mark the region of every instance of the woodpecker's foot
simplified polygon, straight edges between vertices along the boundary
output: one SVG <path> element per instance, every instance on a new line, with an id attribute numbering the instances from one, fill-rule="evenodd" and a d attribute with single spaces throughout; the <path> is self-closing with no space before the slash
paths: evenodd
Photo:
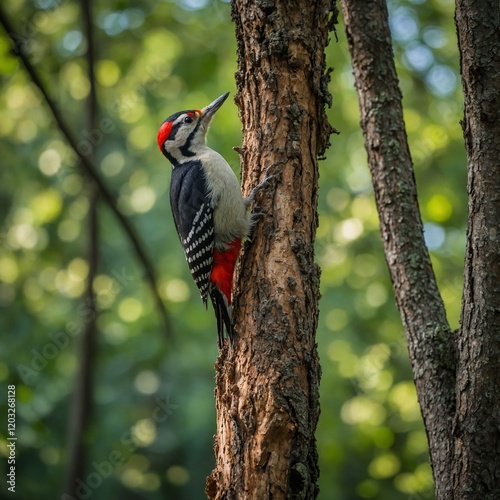
<path id="1" fill-rule="evenodd" d="M 249 233 L 246 239 L 245 240 L 245 245 L 247 246 L 253 242 L 253 238 L 255 230 L 255 228 L 259 220 L 263 218 L 266 214 L 263 212 L 256 212 L 251 214 L 251 224 Z"/>
<path id="2" fill-rule="evenodd" d="M 272 181 L 280 176 L 281 172 L 269 175 L 270 169 L 276 164 L 274 164 L 267 167 L 265 171 L 265 176 L 263 180 L 256 186 L 252 190 L 249 196 L 245 198 L 245 203 L 246 201 L 248 207 L 255 202 L 255 198 L 259 191 L 269 188 Z M 256 226 L 260 219 L 264 217 L 267 213 L 260 211 L 258 206 L 254 204 L 253 211 L 251 215 L 251 225 L 250 230 L 245 242 L 246 246 L 252 243 L 254 231 Z"/>
<path id="3" fill-rule="evenodd" d="M 255 201 L 256 196 L 259 191 L 266 188 L 270 186 L 270 182 L 280 176 L 280 173 L 277 173 L 269 175 L 269 172 L 273 165 L 271 165 L 266 168 L 265 175 L 264 179 L 257 185 L 253 188 L 249 196 L 245 199 L 249 205 L 250 204 Z"/>

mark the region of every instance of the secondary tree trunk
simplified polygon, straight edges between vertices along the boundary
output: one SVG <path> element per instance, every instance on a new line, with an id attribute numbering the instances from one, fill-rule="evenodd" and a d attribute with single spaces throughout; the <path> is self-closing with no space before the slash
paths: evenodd
<path id="1" fill-rule="evenodd" d="M 380 220 L 384 248 L 407 338 L 416 387 L 428 438 L 437 500 L 455 500 L 496 499 L 500 498 L 500 284 L 500 12 L 497 0 L 456 0 L 456 17 L 465 103 L 465 118 L 463 124 L 468 163 L 469 214 L 461 327 L 455 336 L 451 334 L 424 242 L 410 155 L 402 116 L 401 96 L 394 66 L 386 5 L 384 0 L 341 0 L 360 105 L 362 125 Z"/>
<path id="2" fill-rule="evenodd" d="M 459 42 L 461 69 L 465 106 L 463 126 L 468 165 L 468 179 L 469 211 L 460 336 L 458 346 L 457 412 L 454 428 L 456 444 L 453 472 L 455 499 L 500 499 L 500 493 L 500 106 L 500 8 L 498 0 L 456 0 L 456 23 Z"/>
<path id="3" fill-rule="evenodd" d="M 361 113 L 361 121 L 379 216 L 386 260 L 389 268 L 398 306 L 405 329 L 416 388 L 427 434 L 437 498 L 448 498 L 451 491 L 453 454 L 452 420 L 455 412 L 455 372 L 454 339 L 447 321 L 443 303 L 436 282 L 423 235 L 423 228 L 418 205 L 416 187 L 402 112 L 401 94 L 395 68 L 385 0 L 341 0 L 342 7 Z"/>
<path id="4" fill-rule="evenodd" d="M 330 100 L 324 53 L 334 6 L 331 0 L 309 2 L 282 0 L 277 1 L 237 0 L 232 3 L 238 46 L 237 101 L 244 130 L 243 146 L 240 151 L 244 189 L 247 193 L 266 176 L 274 176 L 256 196 L 257 212 L 261 212 L 251 243 L 247 244 L 242 257 L 234 305 L 236 340 L 233 349 L 224 349 L 217 362 L 216 390 L 217 434 L 215 443 L 216 467 L 207 481 L 207 493 L 210 498 L 223 499 L 311 499 L 317 496 L 318 469 L 315 431 L 319 414 L 318 396 L 320 369 L 315 340 L 318 314 L 319 268 L 314 262 L 314 241 L 317 224 L 318 157 L 325 152 L 331 130 L 323 109 Z"/>

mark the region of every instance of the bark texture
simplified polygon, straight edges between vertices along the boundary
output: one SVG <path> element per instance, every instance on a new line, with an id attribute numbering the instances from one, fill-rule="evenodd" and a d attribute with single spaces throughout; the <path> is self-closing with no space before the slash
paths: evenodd
<path id="1" fill-rule="evenodd" d="M 405 329 L 416 388 L 428 439 L 437 498 L 450 498 L 452 479 L 452 459 L 454 451 L 452 424 L 455 411 L 455 366 L 454 339 L 446 318 L 445 310 L 437 285 L 423 235 L 423 228 L 418 205 L 416 187 L 402 112 L 402 99 L 395 68 L 385 0 L 341 0 L 342 7 L 361 113 L 361 121 L 376 200 L 386 260 L 389 268 L 398 306 Z"/>
<path id="2" fill-rule="evenodd" d="M 460 338 L 458 344 L 457 413 L 454 429 L 456 440 L 456 453 L 453 471 L 455 499 L 500 499 L 500 237 L 500 6 L 497 0 L 456 0 L 456 24 L 460 50 L 462 79 L 465 104 L 463 127 L 468 163 L 468 180 L 469 210 Z"/>
<path id="3" fill-rule="evenodd" d="M 268 184 L 256 195 L 256 211 L 262 213 L 256 225 L 251 243 L 247 243 L 242 256 L 234 303 L 236 338 L 233 348 L 223 350 L 217 362 L 216 390 L 217 432 L 215 443 L 216 467 L 206 482 L 209 499 L 311 499 L 317 497 L 318 459 L 314 434 L 319 414 L 319 390 L 320 369 L 315 339 L 318 315 L 319 269 L 314 262 L 314 243 L 317 221 L 318 156 L 324 154 L 332 128 L 328 124 L 324 109 L 330 100 L 324 52 L 331 23 L 336 16 L 333 0 L 321 0 L 311 3 L 299 1 L 237 0 L 232 5 L 238 44 L 237 102 L 243 126 L 243 146 L 240 150 L 244 191 L 248 192 L 266 176 L 272 176 Z"/>
<path id="4" fill-rule="evenodd" d="M 417 391 L 427 432 L 437 500 L 500 499 L 500 297 L 500 7 L 497 0 L 456 0 L 456 17 L 465 105 L 463 128 L 467 153 L 469 209 L 461 328 L 455 337 L 451 334 L 424 242 L 411 161 L 402 116 L 401 96 L 394 66 L 386 6 L 383 0 L 341 0 L 361 111 L 361 120 L 379 215 L 386 257 L 406 332 Z"/>

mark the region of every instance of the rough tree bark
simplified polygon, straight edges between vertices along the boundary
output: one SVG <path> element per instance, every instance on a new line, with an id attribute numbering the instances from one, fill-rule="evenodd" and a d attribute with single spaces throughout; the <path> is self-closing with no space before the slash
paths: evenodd
<path id="1" fill-rule="evenodd" d="M 456 444 L 453 472 L 455 499 L 500 499 L 500 233 L 500 6 L 497 0 L 456 0 L 456 24 L 458 36 L 465 109 L 463 128 L 467 155 L 469 209 L 461 325 L 458 347 L 457 411 L 454 429 Z"/>
<path id="2" fill-rule="evenodd" d="M 498 377 L 500 354 L 500 44 L 500 8 L 496 0 L 457 0 L 456 22 L 458 31 L 465 102 L 464 132 L 468 161 L 469 213 L 461 328 L 454 336 L 450 330 L 424 241 L 411 160 L 402 115 L 401 95 L 394 64 L 385 0 L 341 0 L 361 112 L 361 121 L 379 216 L 384 249 L 407 339 L 417 392 L 427 433 L 437 500 L 500 499 L 500 381 Z"/>
<path id="3" fill-rule="evenodd" d="M 436 489 L 441 495 L 449 488 L 451 481 L 451 467 L 448 459 L 453 449 L 451 430 L 454 407 L 454 343 L 423 236 L 423 228 L 418 205 L 416 187 L 402 112 L 402 98 L 395 68 L 385 0 L 341 0 L 342 7 L 361 113 L 361 121 L 379 216 L 384 250 L 395 292 L 397 304 L 404 324 L 416 387 L 427 433 Z"/>
<path id="4" fill-rule="evenodd" d="M 242 258 L 234 305 L 237 337 L 233 349 L 224 349 L 217 362 L 216 390 L 217 434 L 215 443 L 216 467 L 207 480 L 208 498 L 225 499 L 241 498 L 308 499 L 316 498 L 318 473 L 317 452 L 314 434 L 319 414 L 318 396 L 320 369 L 315 340 L 318 314 L 319 268 L 314 262 L 314 241 L 317 224 L 318 157 L 325 152 L 331 131 L 323 108 L 330 101 L 324 51 L 336 12 L 333 0 L 321 0 L 309 3 L 300 1 L 235 0 L 232 6 L 238 44 L 237 102 L 243 124 L 243 146 L 240 150 L 244 191 L 248 192 L 266 175 L 273 176 L 268 186 L 257 194 L 257 211 L 263 213 L 257 224 L 251 243 L 247 244 Z"/>

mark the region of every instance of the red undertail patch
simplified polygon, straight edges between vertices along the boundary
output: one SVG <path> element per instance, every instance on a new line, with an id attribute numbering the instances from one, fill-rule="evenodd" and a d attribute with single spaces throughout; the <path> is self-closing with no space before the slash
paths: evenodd
<path id="1" fill-rule="evenodd" d="M 231 295 L 233 276 L 236 261 L 241 250 L 241 240 L 239 239 L 232 242 L 228 250 L 221 252 L 214 250 L 213 257 L 213 262 L 214 262 L 211 273 L 211 281 L 223 292 L 227 299 L 228 305 L 231 305 Z"/>

